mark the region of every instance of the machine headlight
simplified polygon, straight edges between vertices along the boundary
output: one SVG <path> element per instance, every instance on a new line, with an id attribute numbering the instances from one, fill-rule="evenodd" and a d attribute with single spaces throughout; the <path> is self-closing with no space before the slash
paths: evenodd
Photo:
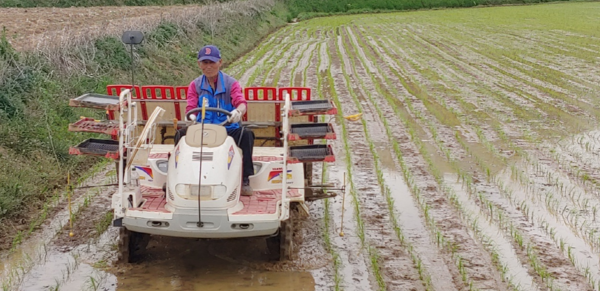
<path id="1" fill-rule="evenodd" d="M 227 187 L 224 185 L 202 185 L 200 191 L 200 196 L 205 199 L 207 198 L 215 200 L 220 198 L 224 196 L 227 191 Z M 198 195 L 198 185 L 184 184 L 177 184 L 175 188 L 176 193 L 183 198 L 188 199 L 192 198 L 196 199 Z"/>
<path id="2" fill-rule="evenodd" d="M 165 173 L 169 172 L 168 171 L 168 160 L 160 160 L 156 162 L 156 164 L 159 170 Z"/>

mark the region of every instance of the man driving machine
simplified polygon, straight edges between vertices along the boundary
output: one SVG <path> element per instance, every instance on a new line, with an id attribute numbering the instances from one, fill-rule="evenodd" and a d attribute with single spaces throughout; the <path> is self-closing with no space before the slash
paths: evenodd
<path id="1" fill-rule="evenodd" d="M 252 159 L 253 146 L 255 137 L 252 131 L 241 127 L 241 120 L 247 109 L 247 103 L 243 96 L 241 87 L 238 81 L 232 77 L 220 71 L 222 64 L 220 52 L 216 46 L 208 45 L 200 49 L 198 53 L 198 64 L 203 74 L 192 81 L 189 86 L 187 92 L 187 99 L 186 114 L 191 110 L 202 106 L 202 100 L 207 99 L 207 107 L 218 108 L 230 112 L 230 117 L 223 113 L 212 111 L 206 111 L 204 122 L 212 124 L 221 124 L 226 123 L 225 127 L 228 135 L 234 139 L 238 147 L 242 150 L 243 156 L 243 175 L 241 195 L 251 196 L 253 192 L 249 182 L 249 176 L 254 174 Z M 185 135 L 187 127 L 178 131 L 175 141 L 176 145 L 181 136 Z M 191 120 L 201 121 L 201 115 L 190 114 Z"/>

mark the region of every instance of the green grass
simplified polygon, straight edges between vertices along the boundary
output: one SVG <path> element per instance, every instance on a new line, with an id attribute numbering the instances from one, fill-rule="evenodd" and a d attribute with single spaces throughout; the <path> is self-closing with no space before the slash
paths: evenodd
<path id="1" fill-rule="evenodd" d="M 393 10 L 409 10 L 439 8 L 447 8 L 470 7 L 484 5 L 493 5 L 514 4 L 535 3 L 550 2 L 542 0 L 408 0 L 404 1 L 390 0 L 371 0 L 367 1 L 363 0 L 283 0 L 290 8 L 291 17 L 298 17 L 302 19 L 311 18 L 317 16 L 326 16 L 338 14 L 349 14 L 371 12 L 377 12 Z"/>
<path id="2" fill-rule="evenodd" d="M 106 231 L 111 224 L 113 219 L 113 212 L 111 211 L 107 211 L 102 217 L 102 219 L 95 224 L 96 236 L 99 236 Z"/>

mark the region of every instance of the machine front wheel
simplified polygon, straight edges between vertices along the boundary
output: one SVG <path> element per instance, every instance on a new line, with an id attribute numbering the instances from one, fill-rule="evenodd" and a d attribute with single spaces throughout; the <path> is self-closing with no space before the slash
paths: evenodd
<path id="1" fill-rule="evenodd" d="M 133 251 L 131 246 L 132 242 L 131 235 L 131 231 L 127 230 L 124 226 L 119 229 L 118 253 L 118 261 L 121 263 L 130 263 L 131 261 Z"/>
<path id="2" fill-rule="evenodd" d="M 121 263 L 132 263 L 135 253 L 146 248 L 150 238 L 150 235 L 144 233 L 140 233 L 128 230 L 124 227 L 121 227 L 119 232 L 118 253 L 118 261 Z"/>

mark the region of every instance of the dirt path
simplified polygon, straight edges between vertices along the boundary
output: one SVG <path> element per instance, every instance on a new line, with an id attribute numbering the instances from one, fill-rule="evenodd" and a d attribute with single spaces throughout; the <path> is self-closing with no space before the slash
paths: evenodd
<path id="1" fill-rule="evenodd" d="M 182 5 L 180 6 L 150 6 L 134 7 L 130 6 L 98 7 L 45 8 L 0 8 L 0 25 L 5 28 L 7 37 L 12 46 L 17 50 L 34 49 L 39 44 L 50 38 L 55 38 L 58 34 L 62 37 L 76 37 L 81 33 L 119 33 L 126 27 L 141 29 L 145 23 L 157 22 L 170 14 L 174 14 L 199 8 L 199 5 Z"/>

